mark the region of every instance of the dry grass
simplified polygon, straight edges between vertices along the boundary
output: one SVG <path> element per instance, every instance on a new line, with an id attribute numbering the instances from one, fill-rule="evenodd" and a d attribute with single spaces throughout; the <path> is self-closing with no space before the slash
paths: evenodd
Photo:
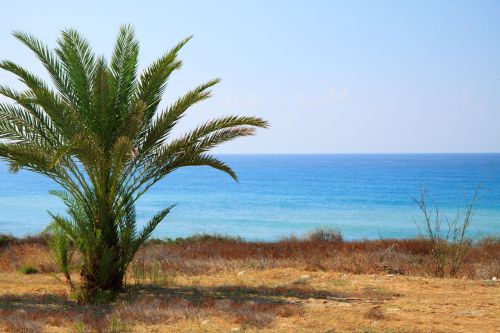
<path id="1" fill-rule="evenodd" d="M 381 275 L 357 275 L 334 272 L 309 272 L 292 268 L 280 269 L 247 270 L 243 275 L 223 270 L 215 274 L 202 274 L 195 276 L 179 273 L 171 286 L 153 285 L 146 281 L 138 286 L 132 286 L 114 303 L 100 306 L 78 305 L 69 298 L 65 286 L 48 274 L 24 275 L 17 273 L 0 273 L 0 331 L 35 332 L 42 330 L 50 332 L 221 332 L 234 330 L 244 331 L 287 332 L 493 332 L 500 325 L 498 300 L 500 296 L 500 285 L 479 280 L 445 279 Z M 307 281 L 299 286 L 293 283 L 305 275 L 309 275 Z"/>
<path id="2" fill-rule="evenodd" d="M 335 241 L 287 239 L 279 242 L 269 243 L 243 242 L 238 240 L 196 239 L 163 243 L 157 241 L 142 249 L 136 258 L 135 265 L 149 267 L 154 263 L 160 266 L 163 271 L 172 271 L 193 274 L 207 273 L 226 269 L 235 270 L 275 268 L 297 268 L 309 271 L 327 271 L 332 270 L 349 273 L 360 274 L 384 273 L 423 276 L 432 276 L 434 272 L 433 262 L 431 254 L 431 244 L 427 239 L 379 240 L 345 242 L 341 240 Z M 500 239 L 489 239 L 473 245 L 470 250 L 457 276 L 473 279 L 489 279 L 500 274 Z"/>
<path id="3" fill-rule="evenodd" d="M 113 304 L 80 306 L 73 301 L 60 277 L 52 273 L 54 269 L 44 239 L 10 240 L 0 245 L 0 331 L 16 332 L 216 332 L 226 331 L 315 332 L 494 332 L 500 325 L 500 285 L 491 281 L 491 277 L 500 275 L 500 241 L 487 239 L 473 246 L 461 271 L 460 279 L 439 279 L 426 277 L 432 273 L 428 242 L 420 239 L 347 242 L 340 240 L 311 239 L 305 240 L 290 239 L 274 243 L 247 243 L 240 240 L 204 236 L 186 240 L 152 241 L 137 255 L 127 277 L 128 290 Z M 22 275 L 17 271 L 23 264 L 39 268 L 40 274 Z"/>
<path id="4" fill-rule="evenodd" d="M 421 276 L 432 276 L 434 272 L 430 241 L 426 239 L 391 239 L 352 241 L 343 241 L 341 235 L 327 234 L 312 234 L 303 239 L 290 238 L 277 242 L 246 242 L 238 238 L 230 238 L 202 235 L 184 239 L 162 241 L 153 239 L 137 255 L 131 267 L 132 275 L 139 279 L 144 278 L 156 279 L 154 275 L 159 272 L 158 278 L 169 278 L 164 272 L 194 274 L 216 272 L 222 270 L 233 270 L 281 268 L 296 268 L 309 271 L 335 271 L 358 274 L 382 273 Z M 7 242 L 0 243 L 0 271 L 17 271 L 23 266 L 32 266 L 43 272 L 54 272 L 56 268 L 49 254 L 44 238 L 31 237 L 26 239 L 12 239 Z M 500 277 L 500 238 L 489 238 L 472 244 L 457 276 L 472 279 L 490 279 L 495 276 Z"/>

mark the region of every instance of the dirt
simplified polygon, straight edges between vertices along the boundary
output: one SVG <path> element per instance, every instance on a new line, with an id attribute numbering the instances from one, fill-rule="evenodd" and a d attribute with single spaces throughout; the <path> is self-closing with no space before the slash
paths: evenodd
<path id="1" fill-rule="evenodd" d="M 141 320 L 141 313 L 137 314 L 138 319 L 129 322 L 125 316 L 113 321 L 105 330 L 140 332 L 319 332 L 500 332 L 500 286 L 499 282 L 461 279 L 442 279 L 380 274 L 376 275 L 357 275 L 334 272 L 309 272 L 296 269 L 267 269 L 263 270 L 224 271 L 217 274 L 192 276 L 177 274 L 154 288 L 147 284 L 132 287 L 127 295 L 148 295 L 152 300 L 174 298 L 196 303 L 200 300 L 212 299 L 216 311 L 204 305 L 202 310 L 192 307 L 173 320 L 162 320 L 161 308 L 157 309 L 156 320 Z M 88 307 L 82 307 L 66 297 L 69 292 L 60 277 L 50 274 L 23 275 L 18 272 L 0 273 L 0 318 L 0 329 L 6 332 L 16 330 L 43 330 L 47 332 L 90 331 L 84 324 L 74 321 L 90 311 Z M 246 323 L 229 308 L 219 307 L 225 301 L 232 301 L 231 306 L 252 312 L 255 304 L 270 302 L 278 314 L 265 320 L 259 317 L 263 313 L 246 313 Z M 287 304 L 301 310 L 281 315 L 280 304 Z M 109 306 L 108 319 L 113 312 L 113 305 L 117 309 L 124 304 L 118 302 Z M 27 326 L 27 314 L 31 313 L 31 326 Z"/>

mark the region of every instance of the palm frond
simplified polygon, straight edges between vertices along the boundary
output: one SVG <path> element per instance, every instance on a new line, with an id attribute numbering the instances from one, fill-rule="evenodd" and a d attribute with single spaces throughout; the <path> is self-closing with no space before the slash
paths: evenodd
<path id="1" fill-rule="evenodd" d="M 68 82 L 71 86 L 71 89 L 77 103 L 77 108 L 82 115 L 87 120 L 87 124 L 92 123 L 91 104 L 92 97 L 91 90 L 95 68 L 95 57 L 88 43 L 79 33 L 72 29 L 62 30 L 61 36 L 58 40 L 58 48 L 55 49 L 55 52 L 59 58 L 64 68 Z"/>
<path id="2" fill-rule="evenodd" d="M 113 82 L 114 110 L 117 117 L 121 117 L 129 111 L 135 94 L 136 79 L 136 75 L 138 63 L 139 46 L 135 36 L 134 29 L 129 25 L 123 25 L 120 29 L 110 63 L 112 82 Z"/>
<path id="3" fill-rule="evenodd" d="M 182 64 L 181 60 L 177 60 L 177 55 L 183 46 L 188 43 L 192 36 L 189 36 L 180 42 L 173 48 L 158 59 L 151 65 L 143 71 L 139 79 L 136 95 L 136 99 L 143 102 L 145 105 L 144 119 L 143 120 L 144 124 L 149 124 L 155 113 L 160 102 L 168 80 L 172 72 L 181 68 Z"/>
<path id="4" fill-rule="evenodd" d="M 206 154 L 199 154 L 199 155 L 177 158 L 167 165 L 166 165 L 162 171 L 167 173 L 167 174 L 181 167 L 190 166 L 207 166 L 224 172 L 233 178 L 233 180 L 238 181 L 237 174 L 225 163 L 212 155 Z"/>
<path id="5" fill-rule="evenodd" d="M 183 116 L 188 109 L 195 104 L 210 97 L 211 93 L 208 89 L 221 81 L 218 78 L 201 85 L 190 91 L 180 98 L 156 119 L 151 125 L 141 146 L 141 151 L 147 152 L 161 145 L 166 139 L 174 127 Z"/>
<path id="6" fill-rule="evenodd" d="M 175 205 L 166 208 L 157 213 L 153 218 L 149 220 L 143 229 L 139 234 L 137 238 L 134 243 L 135 248 L 137 249 L 147 241 L 156 227 L 157 227 L 159 223 L 161 223 L 166 216 L 171 210 Z"/>
<path id="7" fill-rule="evenodd" d="M 34 36 L 16 30 L 13 34 L 15 38 L 19 40 L 33 52 L 42 63 L 51 77 L 54 84 L 57 88 L 59 93 L 63 96 L 67 103 L 76 108 L 78 105 L 71 83 L 60 61 L 54 53 L 44 44 Z"/>

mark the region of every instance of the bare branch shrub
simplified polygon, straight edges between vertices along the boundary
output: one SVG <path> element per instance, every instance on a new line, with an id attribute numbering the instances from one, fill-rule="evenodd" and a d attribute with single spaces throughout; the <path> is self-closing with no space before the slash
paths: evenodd
<path id="1" fill-rule="evenodd" d="M 414 200 L 423 214 L 424 218 L 423 224 L 426 235 L 431 240 L 431 254 L 433 259 L 434 269 L 434 275 L 438 277 L 445 277 L 447 267 L 450 276 L 455 277 L 460 269 L 471 247 L 471 241 L 465 237 L 472 222 L 474 207 L 478 200 L 479 189 L 476 190 L 467 205 L 463 211 L 457 210 L 456 214 L 451 218 L 443 213 L 436 202 L 433 202 L 433 206 L 429 208 L 428 201 L 430 200 L 427 191 L 421 190 L 419 198 Z"/>
<path id="2" fill-rule="evenodd" d="M 343 242 L 343 238 L 342 234 L 340 230 L 332 227 L 321 227 L 323 228 L 318 228 L 312 231 L 308 234 L 306 235 L 304 239 L 309 241 L 330 242 L 336 242 L 340 243 Z"/>

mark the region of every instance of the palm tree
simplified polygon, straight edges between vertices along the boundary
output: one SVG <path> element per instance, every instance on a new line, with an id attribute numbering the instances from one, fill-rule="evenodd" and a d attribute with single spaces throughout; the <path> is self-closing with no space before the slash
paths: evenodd
<path id="1" fill-rule="evenodd" d="M 61 189 L 51 192 L 64 200 L 68 212 L 68 216 L 52 215 L 53 227 L 62 240 L 59 245 L 71 244 L 81 253 L 81 301 L 94 301 L 98 295 L 114 294 L 122 289 L 124 276 L 128 266 L 137 250 L 146 242 L 155 228 L 165 217 L 173 207 L 168 207 L 155 214 L 140 232 L 136 227 L 135 203 L 148 189 L 174 170 L 187 166 L 209 166 L 227 173 L 237 181 L 237 176 L 229 166 L 208 152 L 215 146 L 239 137 L 254 135 L 257 128 L 267 128 L 267 122 L 257 117 L 228 116 L 204 123 L 193 130 L 177 138 L 171 138 L 171 131 L 191 106 L 210 97 L 210 88 L 218 83 L 218 78 L 194 88 L 165 109 L 158 108 L 169 76 L 183 65 L 177 56 L 179 51 L 192 37 L 186 38 L 137 75 L 139 47 L 132 27 L 122 25 L 109 63 L 104 57 L 96 57 L 86 39 L 73 29 L 63 30 L 53 51 L 33 36 L 22 32 L 14 32 L 14 37 L 31 49 L 46 69 L 52 81 L 52 86 L 14 62 L 2 60 L 0 67 L 17 76 L 27 89 L 19 92 L 0 84 L 0 93 L 15 103 L 0 103 L 0 157 L 7 161 L 11 172 L 23 169 L 42 174 L 57 183 Z M 66 251 L 60 259 L 67 262 Z M 71 280 L 66 269 L 67 280 Z"/>

